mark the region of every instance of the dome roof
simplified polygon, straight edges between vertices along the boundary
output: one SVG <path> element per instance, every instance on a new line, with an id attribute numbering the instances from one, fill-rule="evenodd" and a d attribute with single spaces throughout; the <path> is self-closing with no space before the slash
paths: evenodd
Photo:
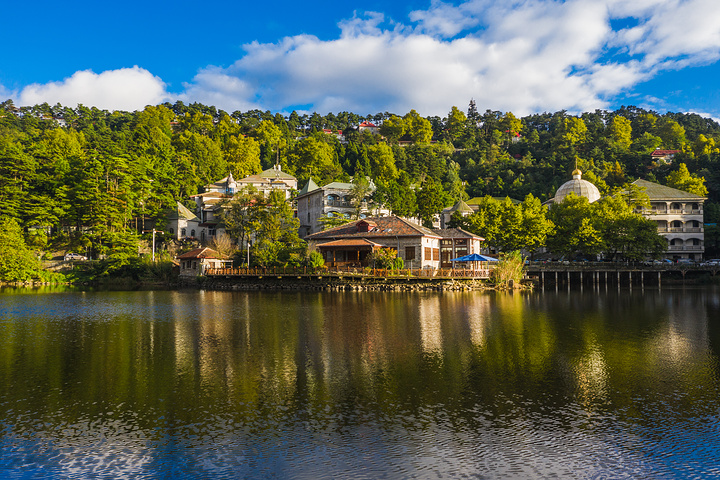
<path id="1" fill-rule="evenodd" d="M 554 203 L 559 203 L 563 201 L 566 196 L 572 192 L 576 195 L 588 198 L 590 203 L 594 202 L 600 199 L 600 193 L 596 186 L 589 182 L 581 179 L 581 171 L 576 168 L 573 172 L 573 179 L 560 186 L 556 192 L 554 199 Z"/>

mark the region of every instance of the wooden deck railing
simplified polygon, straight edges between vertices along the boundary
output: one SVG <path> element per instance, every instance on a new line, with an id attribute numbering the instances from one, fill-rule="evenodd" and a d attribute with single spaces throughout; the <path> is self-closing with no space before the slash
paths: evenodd
<path id="1" fill-rule="evenodd" d="M 323 276 L 359 276 L 388 278 L 393 277 L 455 278 L 489 278 L 492 268 L 487 268 L 474 270 L 470 269 L 430 269 L 426 268 L 420 269 L 382 269 L 345 266 L 341 267 L 327 267 L 314 270 L 306 267 L 299 268 L 285 267 L 268 267 L 207 269 L 204 275 L 211 276 Z"/>

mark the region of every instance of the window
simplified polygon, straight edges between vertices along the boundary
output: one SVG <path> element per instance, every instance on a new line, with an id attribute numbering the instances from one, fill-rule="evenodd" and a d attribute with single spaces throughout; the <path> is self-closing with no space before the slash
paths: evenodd
<path id="1" fill-rule="evenodd" d="M 174 234 L 174 230 L 173 228 L 169 228 L 169 232 L 171 235 Z"/>
<path id="2" fill-rule="evenodd" d="M 438 261 L 440 256 L 439 253 L 439 248 L 436 248 L 432 250 L 432 254 L 433 256 L 432 260 L 437 261 Z"/>
<path id="3" fill-rule="evenodd" d="M 425 247 L 424 250 L 424 259 L 427 260 L 431 260 L 432 258 L 432 249 L 429 247 Z"/>
<path id="4" fill-rule="evenodd" d="M 191 230 L 191 235 L 189 236 L 194 237 L 195 237 L 195 230 L 193 230 L 195 229 Z"/>
<path id="5" fill-rule="evenodd" d="M 184 237 L 186 236 L 186 229 L 184 228 L 182 228 L 181 232 L 181 236 Z"/>
<path id="6" fill-rule="evenodd" d="M 413 246 L 409 247 L 405 247 L 405 259 L 406 261 L 415 259 L 415 248 L 416 247 Z"/>

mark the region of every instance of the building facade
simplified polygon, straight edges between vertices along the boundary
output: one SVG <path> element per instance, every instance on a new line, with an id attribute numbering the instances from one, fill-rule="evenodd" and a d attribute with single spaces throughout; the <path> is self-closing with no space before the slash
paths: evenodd
<path id="1" fill-rule="evenodd" d="M 372 252 L 380 248 L 391 248 L 397 251 L 397 256 L 403 259 L 405 268 L 452 268 L 453 264 L 452 259 L 472 253 L 480 253 L 482 238 L 460 229 L 434 230 L 423 227 L 400 217 L 392 215 L 380 217 L 370 217 L 306 236 L 310 249 L 322 253 L 327 265 L 333 267 L 353 266 L 362 267 L 369 266 L 368 261 Z"/>
<path id="2" fill-rule="evenodd" d="M 658 233 L 667 239 L 668 245 L 666 254 L 668 258 L 676 259 L 685 258 L 696 261 L 701 260 L 704 254 L 705 245 L 704 238 L 704 217 L 703 206 L 706 198 L 676 189 L 644 180 L 636 180 L 633 184 L 643 189 L 650 199 L 650 208 L 645 208 L 639 211 L 645 217 L 656 222 L 658 226 Z"/>
<path id="3" fill-rule="evenodd" d="M 353 203 L 352 193 L 353 183 L 333 182 L 319 188 L 311 178 L 296 197 L 297 209 L 297 217 L 300 222 L 299 234 L 301 238 L 322 231 L 324 226 L 319 220 L 324 216 L 337 216 L 349 219 L 355 214 L 356 209 Z M 368 201 L 363 201 L 360 210 L 360 219 L 369 215 L 380 216 L 389 215 L 390 210 L 380 207 L 373 208 Z"/>

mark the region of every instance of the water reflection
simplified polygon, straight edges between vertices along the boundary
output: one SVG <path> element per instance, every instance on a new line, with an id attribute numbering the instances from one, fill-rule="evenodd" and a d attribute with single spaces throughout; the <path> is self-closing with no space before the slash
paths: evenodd
<path id="1" fill-rule="evenodd" d="M 132 476 L 305 477 L 332 478 L 362 471 L 366 476 L 421 477 L 472 475 L 509 478 L 610 476 L 671 477 L 713 472 L 720 443 L 718 352 L 720 305 L 717 289 L 646 291 L 642 292 L 502 294 L 459 293 L 429 294 L 207 292 L 199 291 L 6 293 L 0 296 L 0 412 L 2 456 L 0 472 L 26 471 L 41 476 Z"/>

